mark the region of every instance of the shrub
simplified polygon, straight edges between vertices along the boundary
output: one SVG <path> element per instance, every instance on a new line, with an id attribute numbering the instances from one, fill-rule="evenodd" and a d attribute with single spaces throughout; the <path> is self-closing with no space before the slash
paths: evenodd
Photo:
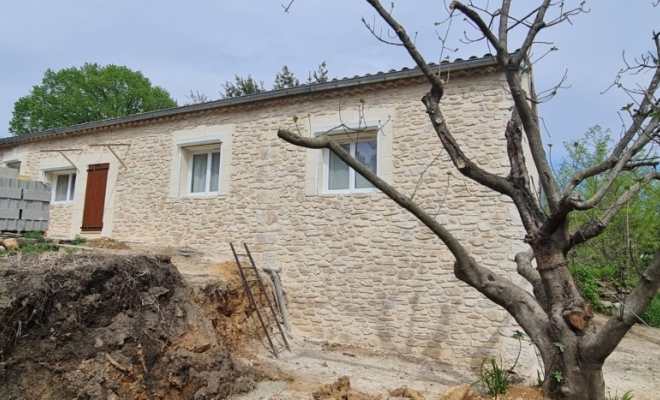
<path id="1" fill-rule="evenodd" d="M 598 280 L 586 270 L 576 266 L 572 266 L 571 271 L 577 285 L 583 293 L 585 298 L 594 310 L 600 312 L 605 311 L 598 290 Z"/>
<path id="2" fill-rule="evenodd" d="M 76 235 L 72 242 L 73 245 L 80 245 L 86 242 L 87 240 L 86 238 L 79 235 Z"/>
<path id="3" fill-rule="evenodd" d="M 41 231 L 25 231 L 27 232 L 23 232 L 22 237 L 30 239 L 35 239 L 38 241 L 43 241 L 44 239 L 44 233 Z"/>
<path id="4" fill-rule="evenodd" d="M 647 309 L 643 316 L 644 321 L 649 325 L 653 327 L 660 328 L 660 294 L 656 294 L 656 295 Z"/>

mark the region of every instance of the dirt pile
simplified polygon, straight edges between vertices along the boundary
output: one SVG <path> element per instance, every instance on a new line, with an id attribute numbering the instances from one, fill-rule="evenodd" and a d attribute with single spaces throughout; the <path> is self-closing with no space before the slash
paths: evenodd
<path id="1" fill-rule="evenodd" d="M 345 376 L 339 378 L 336 383 L 321 386 L 319 389 L 312 394 L 314 400 L 381 400 L 386 399 L 384 395 L 373 396 L 351 389 L 349 377 Z"/>
<path id="2" fill-rule="evenodd" d="M 117 250 L 127 250 L 131 248 L 124 243 L 115 240 L 111 238 L 103 237 L 101 238 L 89 240 L 83 243 L 82 246 L 87 247 L 99 248 Z"/>
<path id="3" fill-rule="evenodd" d="M 182 281 L 182 277 L 167 257 L 94 255 L 45 256 L 0 259 L 0 389 L 3 399 L 48 398 L 74 398 L 189 399 L 222 398 L 252 389 L 254 385 L 249 372 L 243 371 L 233 362 L 225 346 L 217 340 L 218 327 L 229 317 L 213 315 L 219 311 L 232 315 L 223 305 L 200 307 L 191 300 L 195 292 Z M 214 287 L 209 283 L 207 290 L 222 296 L 221 283 Z"/>

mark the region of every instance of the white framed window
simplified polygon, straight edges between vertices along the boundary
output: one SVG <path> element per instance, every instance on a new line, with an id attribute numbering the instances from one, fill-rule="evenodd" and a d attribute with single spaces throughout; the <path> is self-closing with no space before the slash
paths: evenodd
<path id="1" fill-rule="evenodd" d="M 55 174 L 54 179 L 54 185 L 52 189 L 52 202 L 57 204 L 58 203 L 67 203 L 72 202 L 74 198 L 76 179 L 77 175 L 74 171 L 70 173 Z"/>
<path id="2" fill-rule="evenodd" d="M 324 192 L 329 193 L 356 193 L 373 192 L 377 190 L 374 186 L 361 175 L 351 168 L 332 152 L 326 149 L 323 156 L 324 162 Z M 379 174 L 378 149 L 378 137 L 374 133 L 368 134 L 363 133 L 359 135 L 333 135 L 336 142 L 353 157 L 375 174 Z"/>
<path id="3" fill-rule="evenodd" d="M 220 149 L 213 149 L 190 151 L 188 166 L 188 194 L 193 195 L 218 194 L 220 183 Z"/>

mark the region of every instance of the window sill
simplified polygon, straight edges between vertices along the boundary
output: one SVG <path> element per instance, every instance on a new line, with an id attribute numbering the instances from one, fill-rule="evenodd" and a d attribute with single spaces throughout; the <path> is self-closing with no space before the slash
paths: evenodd
<path id="1" fill-rule="evenodd" d="M 347 192 L 349 191 L 343 192 L 322 192 L 317 194 L 311 195 L 306 196 L 308 197 L 312 197 L 316 196 L 321 197 L 337 197 L 339 196 L 354 197 L 358 198 L 363 197 L 367 197 L 383 193 L 379 190 L 375 190 L 371 191 Z"/>
<path id="2" fill-rule="evenodd" d="M 204 192 L 202 193 L 189 193 L 183 196 L 180 197 L 185 198 L 203 198 L 222 197 L 227 195 L 222 195 L 218 192 Z"/>
<path id="3" fill-rule="evenodd" d="M 70 205 L 74 203 L 74 201 L 72 200 L 68 201 L 51 201 L 50 204 L 53 205 Z"/>

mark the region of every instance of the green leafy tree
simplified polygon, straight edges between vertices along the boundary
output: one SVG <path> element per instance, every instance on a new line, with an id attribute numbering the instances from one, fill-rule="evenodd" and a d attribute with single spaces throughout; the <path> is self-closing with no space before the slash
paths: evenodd
<path id="1" fill-rule="evenodd" d="M 288 88 L 296 87 L 300 85 L 299 81 L 288 68 L 285 64 L 281 71 L 276 74 L 275 81 L 273 87 L 274 90 Z"/>
<path id="2" fill-rule="evenodd" d="M 235 82 L 228 81 L 222 85 L 222 91 L 220 92 L 222 99 L 239 97 L 241 96 L 259 93 L 266 91 L 264 87 L 264 82 L 262 81 L 258 82 L 249 75 L 246 79 L 235 75 Z"/>
<path id="3" fill-rule="evenodd" d="M 160 87 L 154 85 L 139 71 L 134 71 L 124 66 L 112 65 L 102 66 L 98 64 L 87 63 L 79 68 L 73 67 L 60 70 L 56 72 L 50 69 L 45 72 L 41 85 L 34 86 L 28 95 L 20 98 L 15 104 L 8 131 L 15 135 L 19 135 L 32 133 L 89 122 L 130 115 L 177 106 L 176 101 L 172 99 L 167 91 Z"/>
<path id="4" fill-rule="evenodd" d="M 619 298 L 624 297 L 638 281 L 642 271 L 646 269 L 651 260 L 651 256 L 658 248 L 658 237 L 660 237 L 660 182 L 652 181 L 636 196 L 627 201 L 617 215 L 609 215 L 610 211 L 621 195 L 642 179 L 644 175 L 655 168 L 657 160 L 653 153 L 645 153 L 631 162 L 638 167 L 622 171 L 616 178 L 599 207 L 573 214 L 570 223 L 572 229 L 576 229 L 591 220 L 597 219 L 609 219 L 609 224 L 602 234 L 574 248 L 571 253 L 571 266 L 575 276 L 586 296 L 597 310 L 602 307 L 596 285 L 600 282 Z M 583 138 L 563 143 L 568 155 L 562 162 L 558 173 L 560 182 L 566 184 L 577 171 L 603 163 L 611 152 L 614 142 L 608 130 L 604 131 L 599 125 L 588 130 Z M 591 198 L 604 183 L 608 176 L 601 174 L 586 178 L 573 192 L 582 198 Z"/>

